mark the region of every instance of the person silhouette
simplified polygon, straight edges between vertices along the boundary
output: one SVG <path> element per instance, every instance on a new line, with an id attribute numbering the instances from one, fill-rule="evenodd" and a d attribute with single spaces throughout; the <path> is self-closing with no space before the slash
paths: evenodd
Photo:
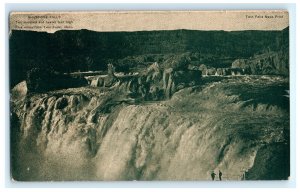
<path id="1" fill-rule="evenodd" d="M 212 171 L 211 176 L 213 181 L 214 181 L 216 174 L 215 175 L 214 171 Z"/>
<path id="2" fill-rule="evenodd" d="M 219 169 L 219 180 L 222 181 L 222 173 Z"/>

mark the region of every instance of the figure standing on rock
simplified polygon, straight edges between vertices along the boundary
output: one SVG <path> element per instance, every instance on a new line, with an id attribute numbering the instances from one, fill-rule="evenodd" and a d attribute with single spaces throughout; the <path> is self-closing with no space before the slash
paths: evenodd
<path id="1" fill-rule="evenodd" d="M 214 181 L 216 174 L 215 175 L 214 171 L 212 171 L 211 176 L 212 180 Z"/>
<path id="2" fill-rule="evenodd" d="M 219 180 L 222 181 L 222 173 L 219 169 Z"/>

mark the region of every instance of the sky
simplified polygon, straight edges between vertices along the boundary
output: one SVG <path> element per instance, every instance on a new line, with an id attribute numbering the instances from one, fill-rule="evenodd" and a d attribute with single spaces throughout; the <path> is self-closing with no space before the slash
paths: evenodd
<path id="1" fill-rule="evenodd" d="M 281 30 L 289 26 L 289 13 L 285 10 L 277 10 L 267 11 L 253 10 L 251 11 L 146 11 L 134 11 L 90 12 L 12 12 L 10 15 L 10 29 L 38 31 L 46 31 L 52 33 L 58 30 L 71 30 L 86 29 L 96 31 L 134 31 L 167 30 L 183 29 L 198 30 L 221 30 L 228 31 L 251 30 Z"/>

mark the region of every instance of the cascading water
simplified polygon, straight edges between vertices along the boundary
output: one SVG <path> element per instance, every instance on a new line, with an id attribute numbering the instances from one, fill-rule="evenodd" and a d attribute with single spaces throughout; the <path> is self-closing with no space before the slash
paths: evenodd
<path id="1" fill-rule="evenodd" d="M 289 169 L 278 164 L 279 161 L 269 161 L 268 157 L 272 156 L 271 151 L 276 151 L 281 154 L 289 149 L 289 101 L 285 91 L 288 87 L 288 80 L 280 77 L 272 77 L 246 76 L 241 77 L 225 78 L 220 81 L 208 83 L 202 86 L 189 87 L 176 92 L 171 99 L 162 101 L 149 101 L 134 103 L 129 103 L 121 97 L 119 92 L 114 90 L 103 92 L 96 88 L 76 88 L 16 98 L 12 100 L 12 142 L 12 174 L 14 179 L 19 180 L 210 180 L 211 171 L 223 171 L 223 180 L 240 180 L 248 169 L 247 179 L 268 179 L 267 175 L 273 174 L 272 170 L 254 167 L 272 165 L 283 172 L 276 179 L 286 179 L 289 175 Z M 265 159 L 257 156 L 264 150 Z M 288 157 L 281 162 L 289 162 Z M 124 85 L 125 89 L 132 86 Z M 273 148 L 268 152 L 267 147 Z"/>

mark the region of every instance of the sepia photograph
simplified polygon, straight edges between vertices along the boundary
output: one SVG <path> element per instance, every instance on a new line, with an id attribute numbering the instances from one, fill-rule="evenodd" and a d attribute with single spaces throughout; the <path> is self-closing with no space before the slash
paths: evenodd
<path id="1" fill-rule="evenodd" d="M 9 50 L 10 129 L 10 175 L 12 181 L 210 181 L 215 182 L 261 180 L 290 180 L 290 91 L 289 12 L 285 10 L 225 10 L 223 11 L 121 11 L 11 12 L 9 18 Z"/>

